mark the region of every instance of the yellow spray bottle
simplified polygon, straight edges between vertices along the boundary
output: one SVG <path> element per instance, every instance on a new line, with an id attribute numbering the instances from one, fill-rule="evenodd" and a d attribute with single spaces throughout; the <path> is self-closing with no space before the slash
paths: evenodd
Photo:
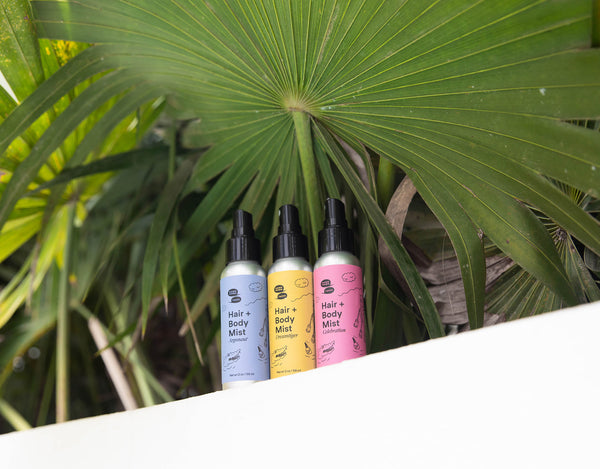
<path id="1" fill-rule="evenodd" d="M 297 207 L 291 205 L 283 205 L 279 212 L 280 224 L 277 235 L 273 240 L 273 264 L 268 273 L 268 307 L 270 358 L 270 378 L 279 377 L 315 368 L 315 329 L 313 307 L 313 283 L 312 267 L 308 260 L 308 247 L 307 238 L 301 232 Z"/>

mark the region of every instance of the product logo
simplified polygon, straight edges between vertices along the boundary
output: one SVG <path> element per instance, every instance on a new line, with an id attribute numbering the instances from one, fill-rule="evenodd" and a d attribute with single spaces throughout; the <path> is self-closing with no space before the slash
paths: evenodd
<path id="1" fill-rule="evenodd" d="M 274 288 L 274 292 L 277 293 L 278 293 L 277 298 L 277 299 L 282 300 L 286 298 L 287 298 L 287 294 L 284 291 L 284 286 L 282 285 L 276 285 Z"/>
<path id="2" fill-rule="evenodd" d="M 237 289 L 233 288 L 228 290 L 228 296 L 230 296 L 231 297 L 230 302 L 233 303 L 238 303 L 241 301 L 241 297 L 237 296 L 238 294 L 239 293 Z"/>
<path id="3" fill-rule="evenodd" d="M 326 294 L 330 294 L 334 292 L 334 287 L 331 287 L 331 280 L 329 279 L 323 279 L 320 284 L 324 289 L 323 293 Z"/>

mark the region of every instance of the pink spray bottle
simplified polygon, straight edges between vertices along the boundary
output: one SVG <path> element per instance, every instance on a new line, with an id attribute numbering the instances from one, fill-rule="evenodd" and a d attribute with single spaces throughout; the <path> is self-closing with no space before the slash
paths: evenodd
<path id="1" fill-rule="evenodd" d="M 363 289 L 363 274 L 357 258 L 354 254 L 354 244 L 353 233 L 347 226 L 343 202 L 329 197 L 325 204 L 325 217 L 324 228 L 319 232 L 318 245 L 319 257 L 314 267 L 314 283 L 316 356 L 317 368 L 366 355 L 365 324 Z"/>

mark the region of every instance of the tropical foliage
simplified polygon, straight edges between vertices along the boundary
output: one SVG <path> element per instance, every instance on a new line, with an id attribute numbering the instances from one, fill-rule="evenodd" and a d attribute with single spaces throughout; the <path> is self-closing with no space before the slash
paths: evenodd
<path id="1" fill-rule="evenodd" d="M 14 407 L 31 423 L 46 424 L 53 402 L 57 420 L 83 415 L 119 407 L 94 352 L 118 350 L 125 386 L 137 406 L 219 388 L 217 280 L 225 262 L 224 250 L 232 209 L 250 210 L 263 246 L 265 266 L 271 264 L 269 242 L 277 226 L 277 208 L 284 203 L 297 203 L 308 238 L 315 241 L 326 196 L 343 197 L 354 229 L 365 274 L 367 318 L 372 351 L 444 335 L 448 324 L 477 329 L 490 317 L 520 317 L 600 298 L 598 287 L 600 162 L 600 52 L 596 49 L 598 2 L 587 0 L 398 0 L 382 2 L 321 0 L 259 0 L 212 2 L 193 0 L 113 0 L 41 1 L 9 0 L 2 5 L 1 69 L 16 96 L 0 91 L 0 274 L 5 285 L 0 293 L 1 413 L 17 427 L 26 426 Z M 431 274 L 452 264 L 465 318 L 446 319 Z M 508 261 L 491 285 L 491 258 Z M 16 373 L 32 349 L 35 373 Z M 27 403 L 15 397 L 23 384 L 33 389 Z M 73 378 L 74 367 L 94 382 L 89 387 Z M 109 346 L 90 338 L 99 327 Z M 160 358 L 155 352 L 159 345 L 175 345 Z M 184 340 L 168 333 L 180 327 Z M 112 396 L 103 401 L 100 389 Z"/>

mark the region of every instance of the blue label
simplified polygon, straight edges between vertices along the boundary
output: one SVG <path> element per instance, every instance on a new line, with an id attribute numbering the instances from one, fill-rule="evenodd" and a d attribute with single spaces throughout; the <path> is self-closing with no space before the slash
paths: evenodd
<path id="1" fill-rule="evenodd" d="M 221 294 L 221 339 L 222 383 L 244 380 L 264 380 L 269 379 L 269 350 L 268 335 L 266 278 L 255 275 L 241 275 L 227 277 L 221 280 L 220 286 Z"/>

